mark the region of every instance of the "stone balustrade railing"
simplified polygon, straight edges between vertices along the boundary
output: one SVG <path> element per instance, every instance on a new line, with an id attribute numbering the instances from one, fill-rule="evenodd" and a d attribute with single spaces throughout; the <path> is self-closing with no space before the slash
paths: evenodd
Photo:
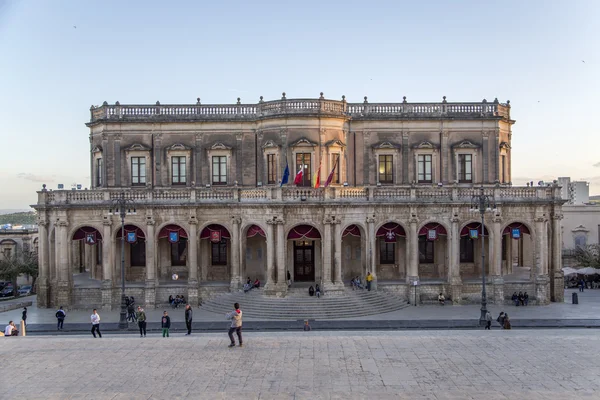
<path id="1" fill-rule="evenodd" d="M 324 99 L 289 99 L 283 98 L 280 100 L 247 104 L 207 105 L 198 103 L 191 105 L 162 105 L 158 103 L 154 105 L 122 105 L 118 102 L 112 106 L 105 102 L 100 106 L 92 106 L 90 110 L 91 114 L 91 124 L 102 121 L 123 120 L 135 121 L 154 120 L 232 120 L 241 119 L 254 120 L 271 116 L 286 115 L 327 115 L 358 119 L 365 118 L 402 117 L 437 118 L 446 116 L 453 117 L 476 118 L 510 118 L 510 103 L 499 103 L 497 99 L 489 103 L 485 101 L 477 103 L 449 103 L 445 101 L 438 103 L 409 103 L 405 101 L 400 103 L 363 103 L 348 103 L 344 100 L 340 101 Z"/>
<path id="2" fill-rule="evenodd" d="M 71 205 L 79 205 L 83 206 L 108 204 L 125 193 L 125 197 L 141 205 L 147 204 L 242 203 L 306 202 L 373 203 L 457 203 L 461 204 L 470 203 L 473 197 L 480 194 L 480 189 L 476 187 L 445 186 L 441 187 L 383 186 L 366 186 L 362 187 L 334 187 L 324 188 L 284 187 L 269 187 L 183 188 L 129 189 L 107 189 L 76 191 L 63 190 L 38 192 L 38 205 L 58 206 Z M 560 186 L 514 187 L 489 185 L 484 187 L 484 194 L 490 196 L 498 204 L 514 202 L 546 202 L 560 199 Z"/>

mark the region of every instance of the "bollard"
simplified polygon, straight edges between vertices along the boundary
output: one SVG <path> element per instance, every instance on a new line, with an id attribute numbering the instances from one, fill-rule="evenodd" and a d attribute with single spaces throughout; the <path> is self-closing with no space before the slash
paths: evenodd
<path id="1" fill-rule="evenodd" d="M 20 325 L 19 336 L 26 336 L 26 332 L 25 321 L 21 320 Z"/>
<path id="2" fill-rule="evenodd" d="M 575 292 L 573 292 L 572 295 L 572 304 L 578 304 L 578 294 Z"/>

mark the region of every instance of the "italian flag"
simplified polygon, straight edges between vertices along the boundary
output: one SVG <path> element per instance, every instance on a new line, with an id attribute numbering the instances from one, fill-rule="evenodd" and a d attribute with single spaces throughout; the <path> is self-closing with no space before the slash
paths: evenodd
<path id="1" fill-rule="evenodd" d="M 303 179 L 303 173 L 304 167 L 301 167 L 301 168 L 296 175 L 294 180 L 294 184 L 297 185 L 301 184 Z"/>

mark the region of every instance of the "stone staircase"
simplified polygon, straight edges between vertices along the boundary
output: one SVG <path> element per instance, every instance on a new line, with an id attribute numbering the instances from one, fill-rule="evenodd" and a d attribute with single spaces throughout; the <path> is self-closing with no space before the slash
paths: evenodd
<path id="1" fill-rule="evenodd" d="M 408 306 L 407 302 L 387 293 L 374 291 L 358 290 L 354 291 L 346 288 L 342 291 L 323 296 L 319 298 L 309 296 L 306 289 L 291 289 L 285 298 L 265 296 L 262 288 L 252 290 L 248 293 L 240 292 L 230 293 L 209 299 L 202 303 L 202 310 L 223 314 L 231 311 L 235 302 L 239 303 L 245 317 L 269 320 L 325 320 L 369 316 L 399 310 Z"/>

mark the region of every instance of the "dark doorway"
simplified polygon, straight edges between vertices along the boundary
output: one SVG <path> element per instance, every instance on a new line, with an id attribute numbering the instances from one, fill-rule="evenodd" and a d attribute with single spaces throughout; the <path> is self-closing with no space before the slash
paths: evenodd
<path id="1" fill-rule="evenodd" d="M 294 281 L 301 282 L 311 282 L 315 280 L 314 257 L 314 241 L 294 241 Z"/>

